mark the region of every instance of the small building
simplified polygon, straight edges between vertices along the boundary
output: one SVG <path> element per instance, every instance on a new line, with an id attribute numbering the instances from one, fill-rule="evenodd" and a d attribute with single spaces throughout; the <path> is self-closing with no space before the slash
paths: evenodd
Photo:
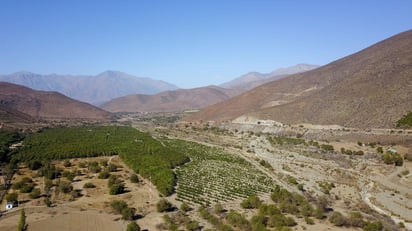
<path id="1" fill-rule="evenodd" d="M 397 153 L 397 150 L 393 148 L 389 148 L 388 151 L 392 153 Z"/>
<path id="2" fill-rule="evenodd" d="M 6 204 L 6 210 L 9 210 L 13 208 L 13 203 L 10 203 L 10 202 Z"/>

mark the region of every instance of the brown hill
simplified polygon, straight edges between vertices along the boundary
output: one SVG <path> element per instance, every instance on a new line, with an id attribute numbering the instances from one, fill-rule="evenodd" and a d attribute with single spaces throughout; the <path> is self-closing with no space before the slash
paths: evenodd
<path id="1" fill-rule="evenodd" d="M 302 123 L 325 124 L 336 124 L 344 126 L 365 128 L 370 127 L 393 127 L 395 123 L 403 114 L 412 109 L 412 30 L 397 35 L 376 44 L 359 52 L 336 61 L 311 71 L 290 76 L 283 79 L 265 84 L 224 102 L 209 107 L 186 119 L 192 121 L 200 120 L 209 121 L 216 121 L 231 120 L 243 115 L 249 115 L 261 119 L 270 119 L 290 124 Z"/>
<path id="2" fill-rule="evenodd" d="M 25 124 L 34 122 L 35 120 L 34 118 L 24 113 L 0 105 L 0 122 L 1 124 L 6 123 L 25 123 Z"/>
<path id="3" fill-rule="evenodd" d="M 148 95 L 136 94 L 118 98 L 110 101 L 101 106 L 104 109 L 113 112 L 175 112 L 190 109 L 200 109 L 208 106 L 228 99 L 239 92 L 235 90 L 230 90 L 214 86 L 205 87 L 190 89 L 181 89 L 179 90 L 162 92 L 155 95 Z"/>
<path id="4" fill-rule="evenodd" d="M 80 102 L 67 97 L 59 93 L 54 92 L 36 91 L 26 87 L 4 82 L 0 82 L 0 105 L 3 110 L 5 115 L 12 113 L 19 113 L 22 117 L 27 119 L 31 117 L 37 119 L 108 119 L 112 117 L 110 113 L 86 103 Z"/>

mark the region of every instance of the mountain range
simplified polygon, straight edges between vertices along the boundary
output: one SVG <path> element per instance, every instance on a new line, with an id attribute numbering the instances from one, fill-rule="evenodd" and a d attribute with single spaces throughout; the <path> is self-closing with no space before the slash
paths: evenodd
<path id="1" fill-rule="evenodd" d="M 246 91 L 254 88 L 265 83 L 277 80 L 293 74 L 299 73 L 315 69 L 320 66 L 316 65 L 304 64 L 299 64 L 294 66 L 283 68 L 279 68 L 269 73 L 251 72 L 234 79 L 228 82 L 219 85 L 224 88 L 235 89 L 242 91 Z"/>
<path id="2" fill-rule="evenodd" d="M 141 78 L 118 71 L 106 71 L 95 76 L 77 75 L 78 76 L 68 75 L 59 75 L 55 74 L 47 75 L 43 75 L 27 72 L 19 72 L 8 75 L 0 75 L 0 81 L 12 83 L 25 86 L 36 90 L 51 91 L 56 91 L 61 93 L 74 99 L 93 104 L 94 105 L 99 105 L 110 100 L 115 98 L 137 93 L 144 94 L 155 94 L 163 91 L 179 89 L 174 85 L 164 81 L 149 79 L 151 78 Z"/>
<path id="3" fill-rule="evenodd" d="M 319 66 L 304 64 L 301 64 L 290 67 L 277 69 L 271 73 L 263 74 L 256 72 L 252 72 L 241 76 L 219 86 L 211 86 L 189 89 L 181 89 L 163 92 L 153 95 L 135 94 L 114 99 L 102 105 L 102 108 L 111 112 L 172 112 L 181 111 L 189 109 L 201 109 L 219 102 L 224 101 L 248 90 L 256 86 L 278 79 L 283 78 L 293 73 L 297 73 L 302 72 L 316 68 Z"/>
<path id="4" fill-rule="evenodd" d="M 333 124 L 351 127 L 368 128 L 383 128 L 394 127 L 395 123 L 406 113 L 412 109 L 412 30 L 398 34 L 354 54 L 348 56 L 316 69 L 264 84 L 249 91 L 225 101 L 211 106 L 187 118 L 188 121 L 219 121 L 232 120 L 242 116 L 273 120 L 288 124 L 308 123 L 317 124 Z"/>

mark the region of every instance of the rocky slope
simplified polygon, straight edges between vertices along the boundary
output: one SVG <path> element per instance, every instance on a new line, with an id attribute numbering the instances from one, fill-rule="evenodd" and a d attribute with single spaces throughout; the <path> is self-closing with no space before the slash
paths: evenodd
<path id="1" fill-rule="evenodd" d="M 385 127 L 393 127 L 398 119 L 408 111 L 412 109 L 412 30 L 398 34 L 354 54 L 343 58 L 314 70 L 294 75 L 260 86 L 224 102 L 209 107 L 186 119 L 190 121 L 215 121 L 232 120 L 243 115 L 247 115 L 262 119 L 270 119 L 290 124 L 302 123 L 325 124 L 335 124 L 344 126 L 365 128 L 374 127 L 378 128 Z"/>

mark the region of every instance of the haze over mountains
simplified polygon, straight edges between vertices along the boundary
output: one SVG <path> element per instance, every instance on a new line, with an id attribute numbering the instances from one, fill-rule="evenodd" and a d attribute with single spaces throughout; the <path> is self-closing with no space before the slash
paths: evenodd
<path id="1" fill-rule="evenodd" d="M 241 116 L 250 116 L 260 119 L 269 119 L 288 124 L 306 123 L 319 124 L 336 124 L 350 127 L 371 128 L 382 128 L 393 127 L 397 120 L 412 109 L 412 31 L 406 31 L 376 44 L 357 53 L 343 58 L 314 70 L 294 75 L 269 83 L 260 86 L 233 98 L 209 107 L 186 119 L 190 121 L 217 121 L 232 120 Z"/>
<path id="2" fill-rule="evenodd" d="M 59 93 L 55 92 L 38 91 L 22 86 L 4 82 L 0 82 L 0 114 L 3 122 L 11 121 L 14 122 L 28 122 L 40 119 L 84 119 L 103 120 L 112 118 L 112 114 L 101 109 L 86 103 L 77 101 L 67 97 Z"/>
<path id="3" fill-rule="evenodd" d="M 285 77 L 289 75 L 303 72 L 311 70 L 320 67 L 317 65 L 303 64 L 299 64 L 294 66 L 283 68 L 279 68 L 269 73 L 265 73 L 253 72 L 248 73 L 228 82 L 219 85 L 224 88 L 235 89 L 243 91 L 247 91 L 265 83 L 277 80 Z"/>
<path id="4" fill-rule="evenodd" d="M 49 75 L 41 75 L 28 72 L 19 72 L 8 75 L 0 75 L 0 81 L 4 81 L 21 85 L 37 90 L 50 91 L 56 91 L 75 99 L 95 105 L 99 105 L 112 99 L 123 96 L 137 93 L 144 94 L 153 94 L 165 91 L 179 89 L 174 85 L 163 81 L 137 77 L 118 71 L 106 71 L 95 76 L 84 76 L 62 75 L 53 74 Z"/>
<path id="5" fill-rule="evenodd" d="M 143 95 L 141 94 L 131 95 L 114 99 L 102 105 L 103 109 L 113 112 L 173 112 L 191 109 L 201 109 L 216 103 L 221 102 L 266 82 L 285 77 L 291 73 L 303 72 L 317 67 L 319 66 L 304 64 L 301 64 L 290 67 L 277 69 L 271 73 L 263 74 L 256 72 L 252 72 L 241 76 L 231 81 L 218 86 L 210 86 L 191 89 L 182 89 L 171 91 L 162 92 L 154 95 Z"/>

